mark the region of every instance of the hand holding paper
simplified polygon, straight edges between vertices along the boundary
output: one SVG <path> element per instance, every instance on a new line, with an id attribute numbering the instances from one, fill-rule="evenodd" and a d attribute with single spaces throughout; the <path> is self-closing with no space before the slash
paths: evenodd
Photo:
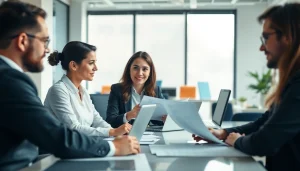
<path id="1" fill-rule="evenodd" d="M 164 106 L 164 102 L 166 101 L 165 99 L 161 99 L 147 96 L 143 96 L 143 98 L 140 104 L 140 106 L 145 105 L 152 104 L 156 104 L 157 107 L 156 108 L 155 112 L 154 112 L 152 117 L 151 120 L 157 120 L 162 121 L 162 117 L 168 114 L 167 113 L 167 112 Z"/>

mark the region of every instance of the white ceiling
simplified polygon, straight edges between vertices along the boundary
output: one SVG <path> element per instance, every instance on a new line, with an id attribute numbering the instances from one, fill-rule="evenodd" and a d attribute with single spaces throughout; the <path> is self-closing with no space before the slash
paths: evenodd
<path id="1" fill-rule="evenodd" d="M 92 11 L 96 10 L 117 9 L 168 9 L 195 9 L 199 8 L 203 9 L 208 8 L 223 7 L 227 7 L 244 6 L 260 4 L 268 4 L 270 0 L 85 0 L 88 4 L 88 10 Z"/>

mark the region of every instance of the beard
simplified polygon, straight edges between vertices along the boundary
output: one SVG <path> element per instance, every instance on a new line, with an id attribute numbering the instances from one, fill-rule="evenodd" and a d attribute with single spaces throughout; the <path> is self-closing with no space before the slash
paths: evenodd
<path id="1" fill-rule="evenodd" d="M 267 62 L 267 67 L 270 69 L 276 69 L 278 64 L 278 61 L 274 60 L 271 60 Z"/>
<path id="2" fill-rule="evenodd" d="M 34 59 L 34 49 L 32 45 L 32 43 L 30 46 L 22 57 L 23 62 L 22 60 L 24 66 L 27 71 L 32 72 L 34 73 L 43 71 L 44 67 L 41 61 L 42 60 L 42 56 L 41 58 L 39 57 L 36 59 Z"/>

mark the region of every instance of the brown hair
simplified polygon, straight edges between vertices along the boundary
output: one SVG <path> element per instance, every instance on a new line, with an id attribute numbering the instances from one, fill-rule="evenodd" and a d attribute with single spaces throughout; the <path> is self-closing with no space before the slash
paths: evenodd
<path id="1" fill-rule="evenodd" d="M 71 41 L 66 44 L 62 52 L 60 53 L 57 51 L 55 51 L 49 55 L 48 60 L 49 64 L 52 66 L 54 66 L 61 62 L 61 65 L 64 70 L 69 71 L 69 63 L 72 61 L 76 62 L 77 64 L 81 64 L 82 60 L 86 59 L 86 55 L 90 52 L 92 51 L 96 51 L 96 47 L 92 45 L 83 42 L 77 41 Z"/>
<path id="2" fill-rule="evenodd" d="M 300 3 L 288 3 L 283 6 L 275 6 L 269 9 L 262 14 L 258 17 L 258 21 L 261 22 L 266 19 L 269 19 L 271 22 L 271 27 L 276 30 L 279 40 L 282 36 L 286 36 L 288 40 L 288 46 L 286 51 L 283 55 L 278 61 L 279 77 L 279 83 L 274 93 L 270 95 L 266 102 L 269 107 L 272 103 L 279 104 L 281 100 L 283 91 L 290 78 L 300 69 L 300 46 L 299 48 L 300 40 Z"/>
<path id="3" fill-rule="evenodd" d="M 150 74 L 144 86 L 145 92 L 146 95 L 154 97 L 156 94 L 155 95 L 156 77 L 156 73 L 154 65 L 152 60 L 149 54 L 146 52 L 139 51 L 132 55 L 128 62 L 127 63 L 125 68 L 121 79 L 120 82 L 122 86 L 122 91 L 124 103 L 125 102 L 129 101 L 132 84 L 132 81 L 130 75 L 130 68 L 132 64 L 137 58 L 141 58 L 145 60 L 150 67 Z"/>
<path id="4" fill-rule="evenodd" d="M 34 5 L 27 3 L 22 2 L 15 0 L 9 0 L 1 3 L 0 8 L 0 49 L 5 49 L 10 45 L 11 41 L 11 39 L 21 32 L 23 32 L 27 29 L 33 29 L 38 32 L 39 30 L 40 32 L 40 27 L 38 23 L 37 18 L 39 16 L 45 19 L 47 14 L 44 10 Z"/>

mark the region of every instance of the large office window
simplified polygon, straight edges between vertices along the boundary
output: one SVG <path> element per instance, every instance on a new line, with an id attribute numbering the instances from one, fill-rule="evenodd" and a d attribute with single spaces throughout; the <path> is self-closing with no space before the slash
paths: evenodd
<path id="1" fill-rule="evenodd" d="M 136 51 L 147 51 L 151 56 L 154 62 L 156 68 L 157 76 L 157 80 L 162 80 L 162 87 L 175 87 L 184 84 L 184 46 L 185 16 L 182 14 L 176 14 L 168 15 L 136 15 Z"/>
<path id="2" fill-rule="evenodd" d="M 212 98 L 217 99 L 220 89 L 227 88 L 233 90 L 232 95 L 234 95 L 234 65 L 235 15 L 231 12 L 227 12 L 216 14 L 204 14 L 193 10 L 193 14 L 188 11 L 159 12 L 152 14 L 149 10 L 147 13 L 133 12 L 127 12 L 115 14 L 113 12 L 99 13 L 91 12 L 88 16 L 88 42 L 97 46 L 98 70 L 93 81 L 89 83 L 89 91 L 94 92 L 101 91 L 101 86 L 115 83 L 119 81 L 125 66 L 133 51 L 145 51 L 150 54 L 154 62 L 157 73 L 157 80 L 162 80 L 162 87 L 178 87 L 185 84 L 193 86 L 197 86 L 197 82 L 201 81 L 205 81 L 209 82 Z"/>
<path id="3" fill-rule="evenodd" d="M 88 42 L 93 45 L 97 46 L 97 62 L 98 70 L 96 73 L 93 81 L 89 83 L 88 90 L 92 93 L 101 91 L 102 85 L 110 85 L 119 82 L 126 64 L 129 59 L 133 53 L 133 15 L 88 15 Z"/>
<path id="4" fill-rule="evenodd" d="M 187 19 L 187 55 L 187 83 L 190 85 L 197 85 L 197 81 L 204 81 L 209 82 L 212 99 L 217 99 L 221 88 L 222 89 L 227 88 L 233 91 L 234 73 L 234 48 L 235 18 L 234 14 L 188 14 Z"/>

